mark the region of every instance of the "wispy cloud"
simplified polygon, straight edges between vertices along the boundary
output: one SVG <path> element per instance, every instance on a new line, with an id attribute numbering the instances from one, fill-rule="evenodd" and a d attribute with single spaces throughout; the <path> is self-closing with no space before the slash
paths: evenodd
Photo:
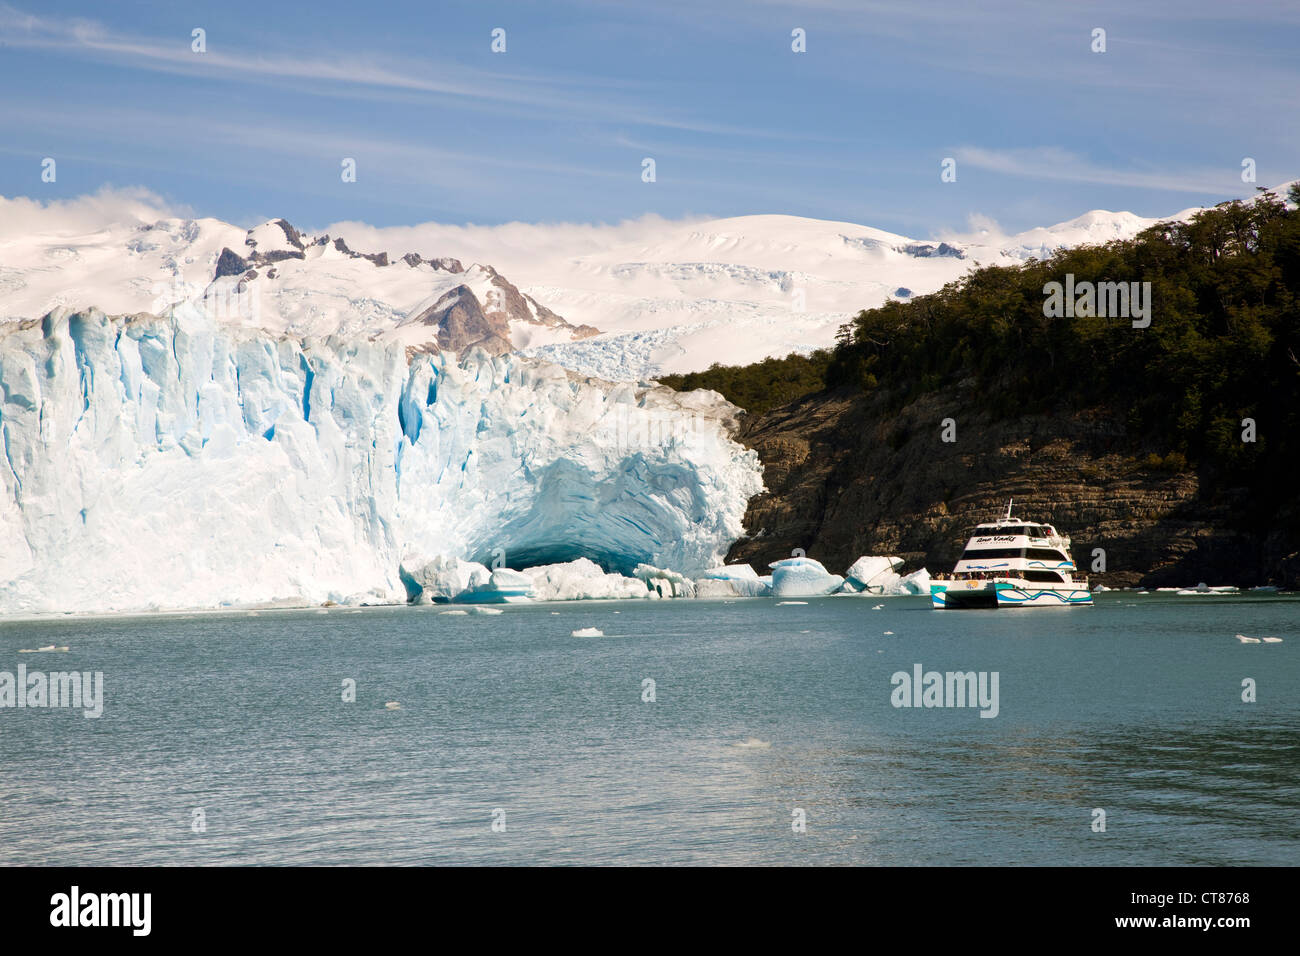
<path id="1" fill-rule="evenodd" d="M 1132 187 L 1169 192 L 1204 194 L 1231 194 L 1251 191 L 1230 169 L 1206 169 L 1184 170 L 1126 168 L 1100 165 L 1059 147 L 996 149 L 974 146 L 960 146 L 951 151 L 960 168 L 966 166 L 1011 177 L 1102 185 Z"/>
<path id="2" fill-rule="evenodd" d="M 423 94 L 447 109 L 482 110 L 486 104 L 512 108 L 516 115 L 536 115 L 537 109 L 562 116 L 615 120 L 624 124 L 723 136 L 784 137 L 788 134 L 646 110 L 643 103 L 622 99 L 615 93 L 632 85 L 625 79 L 489 72 L 461 63 L 423 57 L 417 60 L 339 50 L 315 57 L 284 51 L 249 54 L 225 51 L 215 37 L 204 54 L 194 53 L 186 39 L 163 39 L 117 32 L 94 20 L 59 21 L 24 12 L 0 2 L 0 43 L 15 48 L 68 52 L 118 66 L 193 77 L 220 78 L 230 82 L 289 82 L 297 91 L 332 96 L 344 88 L 350 97 L 387 99 L 394 92 Z M 330 89 L 314 88 L 311 84 L 326 84 Z"/>

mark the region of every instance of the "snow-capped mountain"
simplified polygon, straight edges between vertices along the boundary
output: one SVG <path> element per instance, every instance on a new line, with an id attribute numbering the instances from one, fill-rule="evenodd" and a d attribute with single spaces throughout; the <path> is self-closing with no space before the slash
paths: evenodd
<path id="1" fill-rule="evenodd" d="M 838 327 L 862 309 L 936 290 L 980 265 L 1013 264 L 1067 247 L 1130 237 L 1161 220 L 1098 210 L 1056 225 L 1007 236 L 989 232 L 945 240 L 919 240 L 857 224 L 772 215 L 725 219 L 674 227 L 652 241 L 623 245 L 561 261 L 518 263 L 511 271 L 527 290 L 575 321 L 598 325 L 604 333 L 593 338 L 534 347 L 530 352 L 589 374 L 617 378 L 643 378 L 702 369 L 712 363 L 739 364 L 832 345 Z M 1185 218 L 1198 210 L 1188 209 L 1166 218 Z"/>
<path id="2" fill-rule="evenodd" d="M 477 345 L 492 353 L 596 335 L 597 328 L 574 326 L 511 283 L 489 264 L 466 267 L 454 257 L 425 257 L 410 251 L 357 252 L 342 237 L 306 236 L 281 218 L 247 230 L 213 219 L 155 218 L 135 216 L 85 232 L 63 228 L 13 234 L 0 230 L 0 321 L 39 318 L 57 308 L 98 308 L 109 314 L 161 313 L 181 301 L 199 301 L 219 320 L 291 335 L 395 336 L 407 344 L 460 351 Z"/>

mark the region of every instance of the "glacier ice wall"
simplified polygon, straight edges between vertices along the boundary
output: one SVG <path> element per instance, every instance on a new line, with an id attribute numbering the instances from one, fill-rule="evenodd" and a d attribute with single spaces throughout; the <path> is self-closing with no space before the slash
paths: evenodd
<path id="1" fill-rule="evenodd" d="M 412 354 L 396 341 L 331 338 L 305 340 L 215 323 L 185 304 L 165 316 L 108 317 L 97 311 L 67 312 L 0 329 L 0 612 L 125 610 L 291 601 L 402 599 L 398 567 L 406 555 L 450 555 L 519 567 L 588 557 L 624 574 L 641 561 L 691 572 L 716 565 L 741 530 L 745 503 L 762 488 L 758 457 L 727 437 L 733 408 L 713 392 L 684 393 L 594 380 L 519 355 Z"/>

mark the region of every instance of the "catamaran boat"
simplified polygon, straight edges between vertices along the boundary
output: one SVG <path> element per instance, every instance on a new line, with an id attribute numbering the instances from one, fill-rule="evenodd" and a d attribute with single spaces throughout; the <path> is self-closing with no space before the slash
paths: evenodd
<path id="1" fill-rule="evenodd" d="M 1005 515 L 996 522 L 978 524 L 951 574 L 931 579 L 931 595 L 933 608 L 982 608 L 1092 605 L 1093 601 L 1086 579 L 1076 580 L 1069 538 L 1058 533 L 1052 525 L 1030 522 L 1012 516 L 1010 500 Z"/>

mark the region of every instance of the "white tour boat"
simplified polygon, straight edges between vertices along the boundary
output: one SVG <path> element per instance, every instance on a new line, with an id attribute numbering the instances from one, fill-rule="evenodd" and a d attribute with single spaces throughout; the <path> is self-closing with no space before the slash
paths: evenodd
<path id="1" fill-rule="evenodd" d="M 1010 500 L 1005 516 L 995 522 L 978 524 L 951 574 L 932 579 L 931 594 L 933 608 L 982 608 L 1092 605 L 1093 601 L 1086 579 L 1076 580 L 1069 538 L 1058 533 L 1052 525 L 1026 521 L 1012 517 Z"/>

